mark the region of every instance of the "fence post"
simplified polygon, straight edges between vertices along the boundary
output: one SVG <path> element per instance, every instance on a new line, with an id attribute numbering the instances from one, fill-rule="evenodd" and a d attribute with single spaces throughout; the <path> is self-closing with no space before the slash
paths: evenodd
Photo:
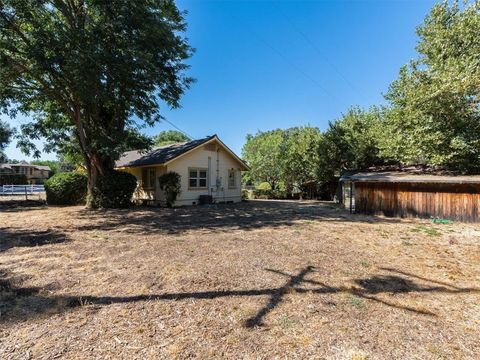
<path id="1" fill-rule="evenodd" d="M 25 200 L 28 201 L 27 189 L 27 185 L 24 186 L 25 194 Z"/>

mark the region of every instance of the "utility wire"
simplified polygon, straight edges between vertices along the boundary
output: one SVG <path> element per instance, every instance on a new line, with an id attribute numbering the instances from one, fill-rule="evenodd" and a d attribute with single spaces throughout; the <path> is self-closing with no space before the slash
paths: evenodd
<path id="1" fill-rule="evenodd" d="M 274 3 L 274 5 L 277 9 L 277 10 L 286 21 L 292 28 L 296 32 L 311 46 L 324 61 L 330 65 L 330 66 L 344 81 L 357 95 L 364 97 L 358 89 L 344 74 L 335 64 L 335 63 L 331 61 L 307 35 L 292 21 L 278 5 Z"/>
<path id="2" fill-rule="evenodd" d="M 311 76 L 287 57 L 280 51 L 272 45 L 266 40 L 247 25 L 243 26 L 255 37 L 261 42 L 285 61 L 289 65 L 302 75 L 313 83 L 318 87 L 326 94 L 336 101 L 340 100 L 329 91 L 321 83 Z M 235 14 L 230 16 L 241 23 L 242 22 Z"/>
<path id="3" fill-rule="evenodd" d="M 171 121 L 166 119 L 167 118 L 164 118 L 160 121 L 165 121 L 177 130 L 186 136 L 191 140 L 194 138 L 187 133 L 181 129 L 172 122 Z"/>

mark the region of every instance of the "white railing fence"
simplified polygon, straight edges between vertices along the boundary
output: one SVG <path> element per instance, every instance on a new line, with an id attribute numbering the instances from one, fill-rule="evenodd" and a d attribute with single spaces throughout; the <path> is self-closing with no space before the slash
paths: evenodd
<path id="1" fill-rule="evenodd" d="M 45 190 L 44 185 L 1 185 L 0 188 L 0 196 L 26 195 L 30 195 L 37 194 L 45 192 Z"/>

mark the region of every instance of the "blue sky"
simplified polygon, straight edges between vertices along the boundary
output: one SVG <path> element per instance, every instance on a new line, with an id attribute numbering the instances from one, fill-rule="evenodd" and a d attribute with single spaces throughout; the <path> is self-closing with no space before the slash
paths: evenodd
<path id="1" fill-rule="evenodd" d="M 196 52 L 190 61 L 191 67 L 189 74 L 198 80 L 181 100 L 182 108 L 173 110 L 163 107 L 161 112 L 170 121 L 196 139 L 216 133 L 235 151 L 240 153 L 246 134 L 266 130 L 311 124 L 325 130 L 329 122 L 338 118 L 352 105 L 366 107 L 381 103 L 390 82 L 396 78 L 399 67 L 415 57 L 416 29 L 435 2 L 426 0 L 394 1 L 225 1 L 179 0 L 177 5 L 188 12 L 187 19 L 189 26 L 187 35 Z M 18 151 L 14 140 L 7 150 L 7 157 L 19 159 L 30 159 Z M 161 123 L 145 130 L 150 135 L 173 128 L 169 123 Z M 55 154 L 44 154 L 41 158 L 54 159 Z"/>

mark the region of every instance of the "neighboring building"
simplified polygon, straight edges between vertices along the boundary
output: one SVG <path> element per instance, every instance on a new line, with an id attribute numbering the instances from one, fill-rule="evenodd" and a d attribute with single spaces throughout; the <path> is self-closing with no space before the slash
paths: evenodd
<path id="1" fill-rule="evenodd" d="M 433 218 L 441 218 L 469 222 L 480 222 L 480 176 L 460 176 L 423 174 L 403 172 L 368 172 L 343 175 L 340 179 L 340 188 L 338 200 L 353 212 L 367 214 L 379 214 L 387 216 Z"/>
<path id="2" fill-rule="evenodd" d="M 178 143 L 156 148 L 148 152 L 130 151 L 124 154 L 116 163 L 117 168 L 131 173 L 137 178 L 138 184 L 134 197 L 137 202 L 144 202 L 163 203 L 165 199 L 164 195 L 159 186 L 158 178 L 163 174 L 170 171 L 178 173 L 181 177 L 181 192 L 176 201 L 175 206 L 200 204 L 201 198 L 211 199 L 216 202 L 241 202 L 241 171 L 248 170 L 248 166 L 215 135 L 206 138 L 182 143 Z"/>
<path id="3" fill-rule="evenodd" d="M 25 175 L 27 179 L 27 184 L 41 184 L 47 179 L 48 179 L 51 171 L 50 167 L 46 166 L 29 164 L 27 163 L 4 163 L 0 165 L 0 176 L 3 175 L 15 176 L 16 175 Z"/>

